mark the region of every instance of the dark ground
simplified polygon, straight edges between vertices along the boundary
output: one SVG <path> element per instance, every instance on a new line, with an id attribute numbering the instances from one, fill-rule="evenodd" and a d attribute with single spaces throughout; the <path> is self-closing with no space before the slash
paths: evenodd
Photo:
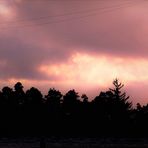
<path id="1" fill-rule="evenodd" d="M 46 138 L 46 148 L 148 148 L 148 138 L 58 138 L 53 137 L 49 138 Z M 40 148 L 40 138 L 1 138 L 0 141 L 0 148 Z"/>

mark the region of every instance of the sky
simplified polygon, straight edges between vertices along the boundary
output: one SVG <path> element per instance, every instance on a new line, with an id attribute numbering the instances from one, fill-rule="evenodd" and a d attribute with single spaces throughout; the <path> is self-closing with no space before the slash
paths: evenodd
<path id="1" fill-rule="evenodd" d="M 148 102 L 148 19 L 148 1 L 144 0 L 71 0 L 0 0 L 0 84 L 0 88 L 7 86 L 13 86 L 17 81 L 21 81 L 26 89 L 30 88 L 32 86 L 39 88 L 43 93 L 47 93 L 49 88 L 54 87 L 64 93 L 73 88 L 81 94 L 85 93 L 92 99 L 102 91 L 108 90 L 109 87 L 113 87 L 112 82 L 117 77 L 121 82 L 125 84 L 124 90 L 130 95 L 130 99 L 135 103 L 139 102 L 143 104 Z"/>

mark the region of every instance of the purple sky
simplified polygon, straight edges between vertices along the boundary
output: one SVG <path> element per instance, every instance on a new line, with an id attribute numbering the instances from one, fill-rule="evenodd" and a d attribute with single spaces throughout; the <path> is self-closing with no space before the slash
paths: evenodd
<path id="1" fill-rule="evenodd" d="M 117 77 L 125 84 L 125 88 L 134 103 L 148 103 L 148 16 L 148 1 L 142 0 L 85 0 L 87 1 L 81 0 L 0 0 L 0 66 L 1 70 L 0 75 L 0 86 L 8 85 L 12 86 L 16 81 L 22 81 L 26 89 L 33 85 L 41 89 L 42 91 L 47 93 L 48 88 L 54 87 L 64 92 L 70 89 L 74 88 L 81 93 L 87 93 L 90 98 L 92 98 L 99 93 L 100 90 L 106 90 L 112 86 L 113 79 Z"/>

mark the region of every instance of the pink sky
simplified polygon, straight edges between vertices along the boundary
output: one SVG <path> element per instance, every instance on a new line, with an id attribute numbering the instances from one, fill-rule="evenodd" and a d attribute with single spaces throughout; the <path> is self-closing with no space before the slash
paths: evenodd
<path id="1" fill-rule="evenodd" d="M 75 88 L 80 94 L 85 93 L 91 98 L 98 94 L 102 90 L 106 90 L 110 87 L 112 87 L 112 81 L 117 77 L 124 83 L 126 92 L 131 96 L 131 100 L 135 103 L 139 102 L 144 103 L 148 103 L 148 16 L 147 18 L 148 11 L 148 1 L 142 0 L 91 0 L 82 1 L 84 0 L 0 0 L 0 66 L 1 70 L 0 77 L 0 84 L 1 88 L 6 85 L 12 86 L 18 81 L 22 81 L 26 89 L 32 86 L 36 86 L 46 93 L 50 87 L 54 87 L 60 90 L 64 93 L 70 89 Z"/>

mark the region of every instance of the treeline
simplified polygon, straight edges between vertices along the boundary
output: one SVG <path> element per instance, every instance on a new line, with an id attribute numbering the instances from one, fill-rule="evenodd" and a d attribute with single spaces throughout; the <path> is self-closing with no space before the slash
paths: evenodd
<path id="1" fill-rule="evenodd" d="M 14 89 L 7 87 L 3 87 L 0 93 L 0 136 L 7 135 L 52 135 L 71 136 L 71 135 L 94 136 L 148 136 L 148 105 L 142 106 L 138 103 L 136 108 L 133 108 L 132 103 L 129 99 L 125 92 L 121 92 L 124 85 L 116 79 L 113 82 L 114 87 L 105 92 L 102 92 L 91 101 L 89 101 L 88 97 L 84 93 L 81 97 L 75 90 L 70 90 L 64 95 L 59 91 L 53 88 L 49 89 L 48 94 L 44 96 L 42 94 L 38 89 L 33 87 L 28 90 L 24 93 L 23 86 L 20 82 L 15 84 Z"/>

